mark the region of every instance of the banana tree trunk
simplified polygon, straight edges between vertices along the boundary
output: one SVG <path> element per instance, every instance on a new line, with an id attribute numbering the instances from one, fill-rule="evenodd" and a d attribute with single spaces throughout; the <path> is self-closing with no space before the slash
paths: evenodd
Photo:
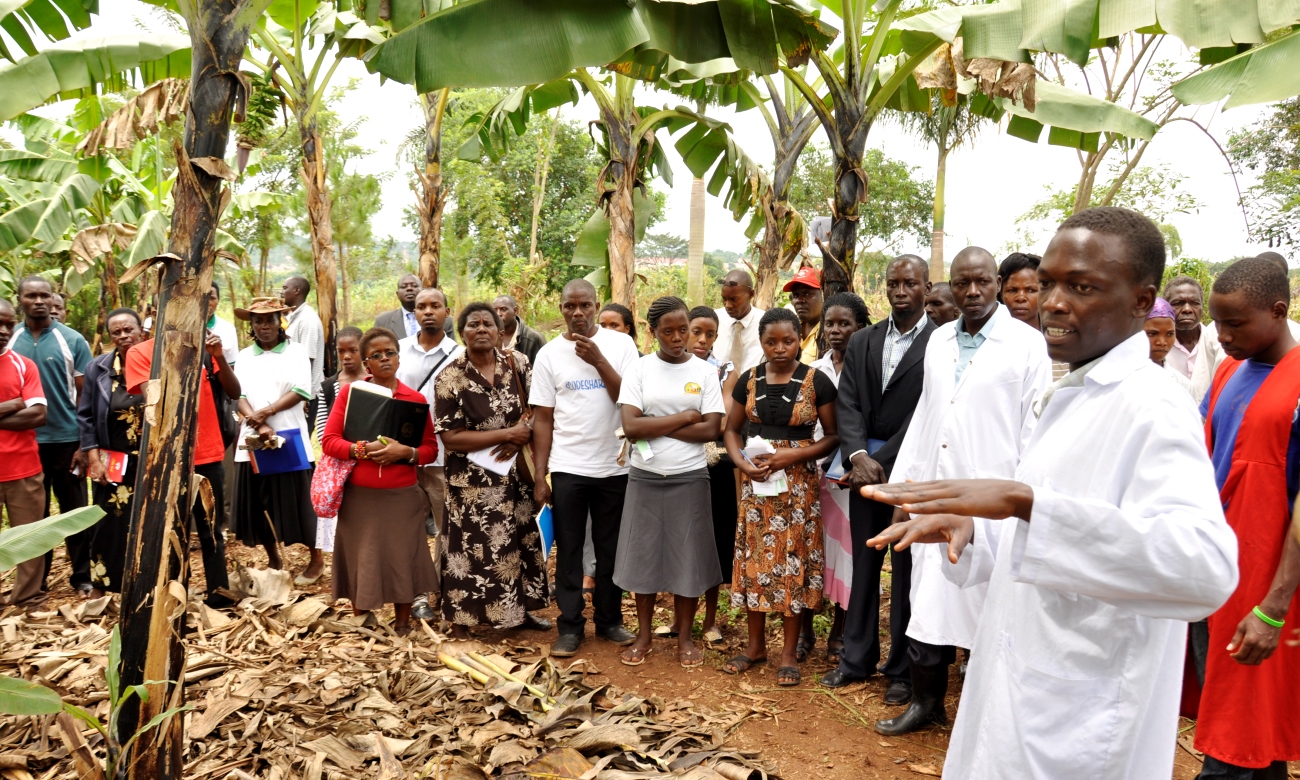
<path id="1" fill-rule="evenodd" d="M 136 480 L 123 583 L 120 627 L 122 640 L 121 685 L 146 685 L 148 698 L 134 697 L 118 712 L 114 737 L 123 744 L 150 720 L 183 701 L 185 602 L 188 577 L 188 522 L 194 497 L 191 491 L 204 326 L 215 255 L 213 239 L 223 204 L 223 179 L 234 177 L 224 162 L 232 119 L 242 88 L 237 77 L 253 22 L 262 14 L 270 0 L 213 0 L 185 6 L 193 53 L 191 85 L 183 147 L 176 143 L 177 179 L 173 189 L 174 208 L 169 247 L 171 256 L 162 263 L 151 378 L 157 400 L 147 410 L 140 446 L 143 457 Z M 183 718 L 173 717 L 139 736 L 123 762 L 130 780 L 169 780 L 183 777 Z"/>
<path id="2" fill-rule="evenodd" d="M 687 295 L 689 303 L 693 306 L 703 305 L 705 301 L 704 275 L 705 184 L 702 178 L 694 178 L 692 184 L 690 210 L 690 222 L 688 248 L 687 281 Z"/>
<path id="3" fill-rule="evenodd" d="M 610 232 L 608 242 L 610 289 L 611 300 L 621 304 L 636 312 L 635 265 L 635 214 L 633 193 L 634 189 L 635 171 L 633 166 L 620 161 L 610 161 L 609 172 L 615 183 L 615 188 L 609 193 L 606 207 L 610 222 Z"/>
<path id="4" fill-rule="evenodd" d="M 439 282 L 441 254 L 441 229 L 446 197 L 443 181 L 441 158 L 441 141 L 442 125 L 450 90 L 444 89 L 435 94 L 420 96 L 426 123 L 425 156 L 424 170 L 418 173 L 421 185 L 417 200 L 417 210 L 420 221 L 419 252 L 419 276 L 424 287 L 437 287 Z"/>
<path id="5" fill-rule="evenodd" d="M 337 271 L 332 234 L 331 204 L 323 155 L 323 144 L 314 119 L 305 123 L 300 120 L 299 128 L 302 145 L 301 175 L 305 187 L 306 203 L 310 227 L 317 298 L 317 309 L 325 333 L 325 374 L 332 374 L 336 369 L 337 299 L 336 290 Z"/>
<path id="6" fill-rule="evenodd" d="M 338 266 L 342 292 L 341 314 L 344 322 L 351 322 L 351 315 L 350 296 L 351 284 L 347 268 L 347 253 L 345 244 L 340 244 L 338 250 Z"/>
<path id="7" fill-rule="evenodd" d="M 559 120 L 558 117 L 551 117 L 550 131 L 546 140 L 539 152 L 534 172 L 534 182 L 530 231 L 529 264 L 540 266 L 542 259 L 538 251 L 539 232 L 542 208 L 545 202 L 546 188 Z"/>
<path id="8" fill-rule="evenodd" d="M 99 354 L 106 323 L 107 313 L 119 307 L 121 298 L 117 277 L 114 254 L 111 247 L 104 255 L 101 261 L 101 284 L 96 332 L 92 349 L 92 354 Z"/>
<path id="9" fill-rule="evenodd" d="M 936 171 L 930 268 L 930 282 L 940 282 L 945 280 L 944 234 L 946 204 L 945 200 L 946 182 L 946 160 L 949 150 L 941 142 L 939 149 Z"/>
<path id="10" fill-rule="evenodd" d="M 853 290 L 853 276 L 856 265 L 856 247 L 858 226 L 859 206 L 867 198 L 867 183 L 865 173 L 861 167 L 862 151 L 865 141 L 864 133 L 863 143 L 855 148 L 848 148 L 845 155 L 836 159 L 832 223 L 829 240 L 823 251 L 823 293 L 828 298 L 838 293 Z"/>

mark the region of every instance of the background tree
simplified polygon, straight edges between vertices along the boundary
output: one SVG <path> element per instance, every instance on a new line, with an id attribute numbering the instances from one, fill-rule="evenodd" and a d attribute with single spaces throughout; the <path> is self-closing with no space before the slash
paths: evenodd
<path id="1" fill-rule="evenodd" d="M 946 277 L 945 270 L 944 237 L 946 177 L 946 165 L 949 154 L 960 146 L 971 143 L 988 121 L 986 117 L 972 111 L 969 97 L 958 93 L 955 89 L 950 92 L 934 88 L 929 112 L 897 112 L 893 115 L 906 130 L 933 145 L 937 152 L 935 172 L 930 264 L 930 281 L 943 281 Z"/>
<path id="2" fill-rule="evenodd" d="M 1236 170 L 1242 172 L 1249 170 L 1259 178 L 1248 189 L 1241 201 L 1247 220 L 1250 234 L 1255 240 L 1267 242 L 1269 246 L 1290 249 L 1300 237 L 1300 121 L 1300 98 L 1292 98 L 1272 106 L 1266 117 L 1246 129 L 1231 135 L 1228 145 L 1228 153 Z"/>
<path id="3" fill-rule="evenodd" d="M 933 182 L 917 175 L 917 168 L 887 157 L 879 149 L 868 149 L 863 156 L 862 169 L 873 184 L 873 197 L 860 207 L 855 252 L 890 252 L 915 251 L 914 246 L 924 246 L 930 238 L 932 204 L 935 196 Z M 813 143 L 800 156 L 790 188 L 790 203 L 808 219 L 832 216 L 831 203 L 834 193 L 834 161 L 825 146 Z"/>

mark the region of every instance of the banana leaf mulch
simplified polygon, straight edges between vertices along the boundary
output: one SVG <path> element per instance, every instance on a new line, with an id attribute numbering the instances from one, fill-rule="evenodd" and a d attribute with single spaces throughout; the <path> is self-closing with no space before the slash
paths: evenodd
<path id="1" fill-rule="evenodd" d="M 426 628 L 406 638 L 329 605 L 323 597 L 291 593 L 287 582 L 244 571 L 243 592 L 253 594 L 223 613 L 195 601 L 190 604 L 187 649 L 185 731 L 186 780 L 246 780 L 250 778 L 323 780 L 402 779 L 475 780 L 479 778 L 621 780 L 636 778 L 687 778 L 705 780 L 776 777 L 756 752 L 728 748 L 728 738 L 745 719 L 772 714 L 756 706 L 728 704 L 711 711 L 689 702 L 633 695 L 587 681 L 597 670 L 582 660 L 563 668 L 531 646 L 487 647 L 470 642 L 449 642 Z M 108 598 L 26 615 L 15 609 L 0 613 L 0 674 L 21 677 L 52 687 L 68 701 L 107 721 L 106 660 L 114 616 Z M 0 715 L 0 780 L 46 780 L 85 777 L 86 748 L 102 757 L 98 732 L 64 733 L 71 718 Z"/>

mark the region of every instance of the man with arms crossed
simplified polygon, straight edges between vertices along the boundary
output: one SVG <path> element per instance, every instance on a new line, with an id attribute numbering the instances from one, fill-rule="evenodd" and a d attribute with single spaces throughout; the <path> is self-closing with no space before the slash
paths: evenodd
<path id="1" fill-rule="evenodd" d="M 1049 388 L 1034 406 L 1039 419 L 1013 480 L 956 480 L 864 487 L 864 496 L 896 505 L 911 515 L 871 541 L 872 546 L 936 543 L 946 558 L 944 575 L 960 585 L 988 582 L 989 589 L 947 754 L 944 778 L 984 778 L 1149 780 L 1171 776 L 1188 621 L 1202 619 L 1223 604 L 1237 584 L 1236 539 L 1223 517 L 1195 405 L 1150 358 L 1143 323 L 1155 300 L 1165 261 L 1164 239 L 1150 219 L 1129 210 L 1107 207 L 1086 210 L 1066 219 L 1051 242 L 1038 269 L 1043 330 L 1051 358 L 1068 363 L 1072 371 Z"/>
<path id="2" fill-rule="evenodd" d="M 621 592 L 612 579 L 629 469 L 616 461 L 621 445 L 614 432 L 621 426 L 618 399 L 622 376 L 639 358 L 635 344 L 628 335 L 598 326 L 598 306 L 595 288 L 584 279 L 568 282 L 562 293 L 561 311 L 566 323 L 566 333 L 541 347 L 534 365 L 529 403 L 534 407 L 533 441 L 537 505 L 552 504 L 556 549 L 556 597 L 560 609 L 559 636 L 551 649 L 552 656 L 567 657 L 577 653 L 585 627 L 582 559 L 588 513 L 596 558 L 596 582 L 592 602 L 597 635 L 620 646 L 630 644 L 636 637 L 622 625 Z M 549 471 L 551 485 L 544 477 Z"/>

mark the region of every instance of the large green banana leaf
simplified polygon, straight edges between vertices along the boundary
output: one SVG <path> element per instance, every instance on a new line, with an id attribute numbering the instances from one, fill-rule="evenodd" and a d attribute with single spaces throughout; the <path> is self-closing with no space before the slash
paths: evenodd
<path id="1" fill-rule="evenodd" d="M 78 172 L 60 183 L 49 196 L 31 201 L 0 215 L 0 252 L 9 251 L 31 240 L 50 242 L 63 238 L 66 231 L 74 225 L 76 212 L 90 205 L 101 186 L 93 177 Z"/>
<path id="2" fill-rule="evenodd" d="M 33 34 L 39 34 L 50 40 L 61 40 L 67 38 L 74 30 L 87 28 L 91 23 L 91 15 L 98 12 L 98 0 L 0 0 L 0 28 L 28 57 L 39 52 L 32 39 Z M 14 62 L 14 57 L 0 36 L 0 56 Z"/>
<path id="3" fill-rule="evenodd" d="M 14 178 L 34 181 L 57 182 L 62 181 L 79 172 L 79 163 L 76 159 L 54 157 L 25 150 L 0 150 L 0 175 Z"/>
<path id="4" fill-rule="evenodd" d="M 1173 92 L 1176 98 L 1187 105 L 1214 103 L 1227 98 L 1224 109 L 1241 105 L 1281 101 L 1300 94 L 1300 34 L 1293 32 L 1260 46 L 1253 48 L 1198 73 L 1174 85 Z"/>
<path id="5" fill-rule="evenodd" d="M 774 73 L 781 57 L 800 62 L 812 51 L 826 49 L 836 32 L 793 0 L 483 0 L 472 0 L 428 15 L 370 51 L 365 58 L 371 70 L 416 87 L 422 94 L 446 87 L 518 86 L 552 81 L 578 68 L 627 63 L 620 70 L 641 78 L 658 78 L 654 62 L 670 67 L 670 58 L 692 64 L 731 57 L 737 67 L 761 73 Z"/>
<path id="6" fill-rule="evenodd" d="M 6 571 L 26 561 L 42 556 L 62 543 L 66 537 L 89 528 L 99 521 L 106 514 L 102 508 L 92 505 L 49 517 L 34 523 L 9 528 L 0 532 L 0 572 Z"/>
<path id="7" fill-rule="evenodd" d="M 98 86 L 111 91 L 120 89 L 131 79 L 147 84 L 165 77 L 191 75 L 189 37 L 178 35 L 151 35 L 87 38 L 50 45 L 36 54 L 0 68 L 0 121 L 5 121 L 52 101 L 80 96 Z"/>
<path id="8" fill-rule="evenodd" d="M 63 704 L 59 694 L 53 690 L 37 683 L 5 675 L 0 675 L 0 713 L 15 715 L 41 715 L 58 713 L 62 710 Z"/>

